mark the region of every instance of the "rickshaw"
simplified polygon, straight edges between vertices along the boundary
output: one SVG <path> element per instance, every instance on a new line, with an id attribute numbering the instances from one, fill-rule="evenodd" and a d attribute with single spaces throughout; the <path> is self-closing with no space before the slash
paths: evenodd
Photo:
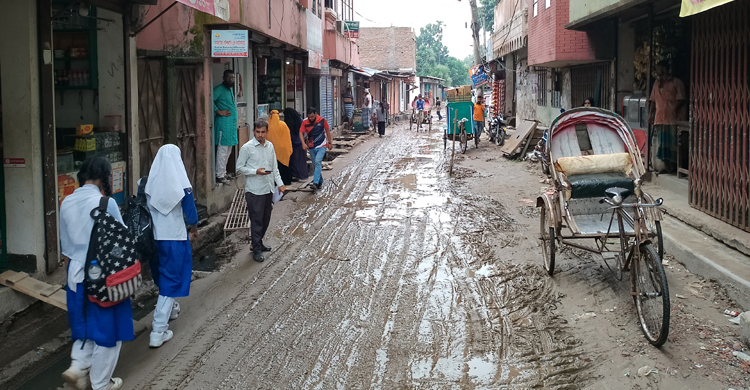
<path id="1" fill-rule="evenodd" d="M 422 122 L 418 124 L 419 120 L 419 116 L 417 112 L 415 107 L 413 107 L 412 112 L 410 119 L 410 131 L 416 123 L 417 130 L 421 125 L 428 125 L 428 131 L 431 131 L 432 121 L 431 106 L 427 100 L 425 100 L 424 110 L 423 113 Z"/>
<path id="2" fill-rule="evenodd" d="M 446 130 L 444 134 L 444 149 L 446 149 L 448 141 L 455 142 L 459 142 L 460 151 L 465 154 L 467 150 L 469 141 L 473 139 L 478 149 L 479 139 L 475 135 L 473 116 L 473 105 L 470 100 L 470 96 L 463 99 L 460 97 L 454 99 L 447 104 L 447 109 L 448 113 L 446 119 L 447 123 Z"/>
<path id="3" fill-rule="evenodd" d="M 541 207 L 540 218 L 540 238 L 545 269 L 550 276 L 554 274 L 556 249 L 559 244 L 588 251 L 600 256 L 615 278 L 621 282 L 624 272 L 630 272 L 630 293 L 634 299 L 641 328 L 647 340 L 658 348 L 667 340 L 670 318 L 670 302 L 666 275 L 662 264 L 663 254 L 662 232 L 660 223 L 662 199 L 655 200 L 642 189 L 642 177 L 646 171 L 632 130 L 622 117 L 610 111 L 594 108 L 578 108 L 567 111 L 556 118 L 549 128 L 546 151 L 553 188 L 545 191 L 537 198 L 537 207 Z"/>

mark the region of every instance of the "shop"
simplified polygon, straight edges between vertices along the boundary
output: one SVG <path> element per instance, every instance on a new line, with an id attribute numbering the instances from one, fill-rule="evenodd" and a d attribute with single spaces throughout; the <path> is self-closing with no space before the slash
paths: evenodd
<path id="1" fill-rule="evenodd" d="M 138 165 L 134 147 L 137 143 L 137 136 L 132 129 L 137 117 L 133 93 L 138 87 L 133 81 L 134 40 L 130 35 L 129 3 L 122 1 L 97 2 L 98 7 L 85 1 L 73 3 L 55 0 L 41 0 L 28 2 L 10 2 L 0 16 L 0 31 L 8 38 L 0 43 L 0 76 L 2 87 L 2 107 L 6 115 L 2 116 L 3 200 L 0 216 L 3 257 L 0 267 L 37 274 L 54 272 L 60 265 L 58 226 L 59 204 L 78 187 L 77 172 L 85 159 L 94 156 L 104 156 L 111 161 L 113 169 L 112 188 L 113 198 L 122 205 L 133 189 Z M 15 227 L 6 232 L 5 226 Z"/>

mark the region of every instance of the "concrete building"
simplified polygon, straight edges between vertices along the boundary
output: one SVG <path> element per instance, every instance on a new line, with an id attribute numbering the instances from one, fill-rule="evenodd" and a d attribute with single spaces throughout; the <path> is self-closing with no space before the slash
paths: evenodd
<path id="1" fill-rule="evenodd" d="M 510 117 L 515 117 L 519 119 L 536 119 L 536 101 L 533 97 L 532 84 L 528 66 L 528 0 L 499 1 L 495 8 L 495 30 L 492 36 L 493 59 L 495 64 L 499 65 L 502 70 L 495 73 L 502 74 L 505 69 L 505 114 Z"/>

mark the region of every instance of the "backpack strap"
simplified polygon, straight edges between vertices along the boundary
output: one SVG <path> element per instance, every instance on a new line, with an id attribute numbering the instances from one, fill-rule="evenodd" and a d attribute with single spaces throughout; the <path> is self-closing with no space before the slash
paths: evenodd
<path id="1" fill-rule="evenodd" d="M 90 214 L 91 217 L 96 220 L 99 216 L 103 216 L 106 212 L 108 207 L 108 203 L 110 198 L 111 197 L 103 196 L 100 200 L 99 206 L 93 209 L 92 210 Z"/>

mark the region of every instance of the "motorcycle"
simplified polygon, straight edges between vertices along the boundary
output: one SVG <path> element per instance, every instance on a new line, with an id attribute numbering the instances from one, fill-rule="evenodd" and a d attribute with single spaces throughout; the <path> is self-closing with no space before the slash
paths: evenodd
<path id="1" fill-rule="evenodd" d="M 498 146 L 503 146 L 505 142 L 506 130 L 505 118 L 501 115 L 498 115 L 491 118 L 489 124 L 489 141 L 494 143 Z"/>
<path id="2" fill-rule="evenodd" d="M 549 151 L 547 146 L 548 134 L 548 130 L 545 130 L 542 139 L 541 138 L 536 146 L 535 145 L 534 155 L 538 160 L 541 164 L 542 170 L 545 175 L 550 176 L 550 158 Z"/>

